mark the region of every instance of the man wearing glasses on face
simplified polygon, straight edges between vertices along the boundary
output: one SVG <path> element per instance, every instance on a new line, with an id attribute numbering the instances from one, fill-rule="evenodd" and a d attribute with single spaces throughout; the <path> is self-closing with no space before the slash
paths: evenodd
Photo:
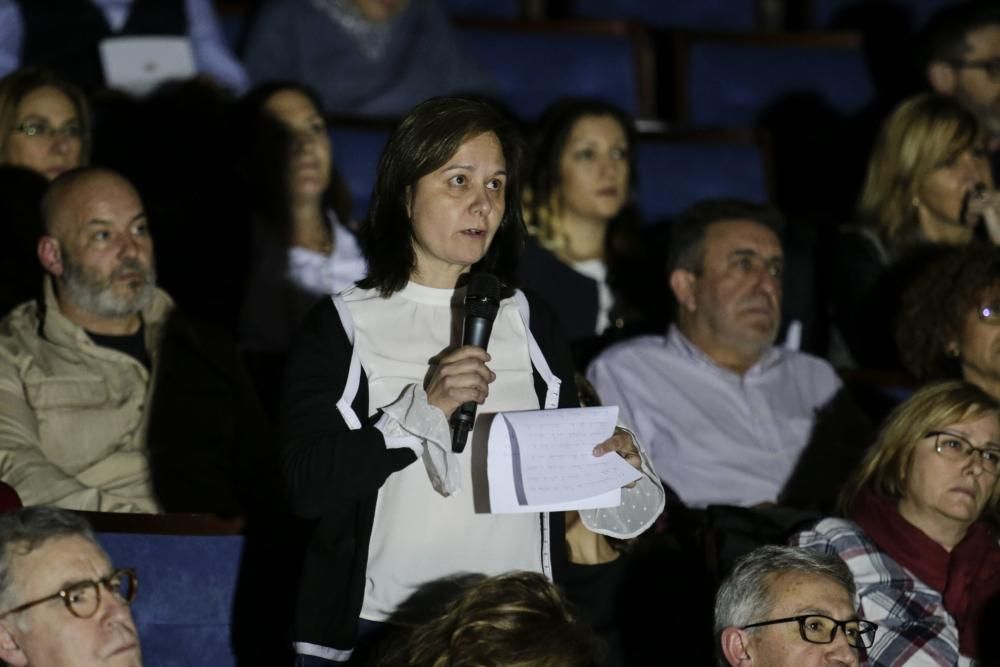
<path id="1" fill-rule="evenodd" d="M 996 176 L 1000 149 L 1000 8 L 994 0 L 974 0 L 947 5 L 929 18 L 923 32 L 923 57 L 926 78 L 932 89 L 941 94 L 951 96 L 977 117 L 983 130 L 990 139 L 990 149 L 994 152 L 993 168 Z"/>
<path id="2" fill-rule="evenodd" d="M 855 610 L 855 585 L 850 571 L 842 560 L 793 547 L 765 546 L 757 549 L 740 560 L 718 592 L 715 610 L 715 630 L 720 654 L 719 665 L 737 667 L 787 667 L 858 666 L 860 662 L 859 650 L 872 645 L 877 627 L 874 623 L 858 619 Z"/>
<path id="3" fill-rule="evenodd" d="M 31 507 L 19 511 L 0 515 L 0 660 L 13 667 L 141 667 L 142 663 L 137 632 L 129 608 L 136 591 L 135 571 L 113 568 L 106 554 L 96 541 L 86 521 L 69 511 L 46 507 Z"/>

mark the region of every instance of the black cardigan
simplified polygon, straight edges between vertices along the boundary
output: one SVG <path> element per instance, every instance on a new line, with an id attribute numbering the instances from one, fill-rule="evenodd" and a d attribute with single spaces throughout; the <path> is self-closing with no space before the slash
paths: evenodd
<path id="1" fill-rule="evenodd" d="M 347 651 L 353 646 L 357 622 L 363 601 L 368 550 L 378 490 L 390 475 L 417 460 L 410 449 L 387 449 L 381 432 L 369 420 L 367 379 L 363 371 L 352 407 L 363 424 L 361 429 L 349 430 L 335 404 L 343 396 L 352 349 L 331 299 L 324 299 L 310 311 L 291 349 L 283 386 L 281 409 L 282 472 L 291 507 L 297 515 L 315 521 L 305 554 L 293 619 L 292 640 Z M 578 407 L 571 357 L 554 317 L 539 301 L 529 296 L 530 328 L 554 375 L 561 380 L 559 407 Z M 551 515 L 552 561 L 555 577 L 559 579 L 565 558 L 564 524 L 561 513 Z M 546 384 L 535 369 L 534 382 L 540 405 L 544 405 Z"/>

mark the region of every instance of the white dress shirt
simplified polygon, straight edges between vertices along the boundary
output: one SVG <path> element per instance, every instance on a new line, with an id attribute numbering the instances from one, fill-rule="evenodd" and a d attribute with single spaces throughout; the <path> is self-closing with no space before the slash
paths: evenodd
<path id="1" fill-rule="evenodd" d="M 829 363 L 804 353 L 773 347 L 742 376 L 718 366 L 672 325 L 667 336 L 642 336 L 610 347 L 593 362 L 586 373 L 606 405 L 619 405 L 619 420 L 630 425 L 650 453 L 655 470 L 688 506 L 701 507 L 711 504 L 751 505 L 776 500 L 810 437 L 817 410 L 830 401 L 842 385 Z"/>

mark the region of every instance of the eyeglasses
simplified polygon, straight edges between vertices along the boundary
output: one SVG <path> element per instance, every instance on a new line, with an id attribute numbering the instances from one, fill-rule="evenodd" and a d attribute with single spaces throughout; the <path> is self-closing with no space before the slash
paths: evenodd
<path id="1" fill-rule="evenodd" d="M 127 605 L 134 600 L 137 590 L 137 577 L 135 569 L 123 568 L 114 570 L 110 575 L 100 579 L 76 582 L 53 594 L 24 604 L 1 613 L 0 618 L 23 611 L 40 604 L 56 599 L 61 598 L 68 611 L 77 618 L 90 618 L 97 612 L 101 603 L 101 588 L 105 589 L 121 602 Z"/>
<path id="2" fill-rule="evenodd" d="M 1000 467 L 1000 448 L 994 447 L 979 448 L 975 446 L 965 437 L 952 433 L 937 431 L 926 433 L 925 437 L 935 437 L 935 451 L 946 459 L 963 462 L 970 458 L 973 453 L 978 453 L 984 470 L 995 475 Z"/>
<path id="3" fill-rule="evenodd" d="M 54 127 L 46 121 L 42 120 L 30 120 L 21 123 L 15 127 L 15 131 L 20 133 L 30 138 L 44 138 L 51 139 L 57 137 L 74 140 L 81 140 L 83 135 L 83 130 L 78 121 L 71 121 L 58 128 Z"/>
<path id="4" fill-rule="evenodd" d="M 988 303 L 980 306 L 977 311 L 980 321 L 987 323 L 987 324 L 1000 325 L 1000 303 Z"/>
<path id="5" fill-rule="evenodd" d="M 982 69 L 991 80 L 1000 80 L 1000 59 L 996 59 L 984 60 L 955 60 L 950 63 L 953 67 L 959 68 Z"/>
<path id="6" fill-rule="evenodd" d="M 854 648 L 863 647 L 867 648 L 872 646 L 878 625 L 872 622 L 856 619 L 851 619 L 839 621 L 824 615 L 803 615 L 761 622 L 743 626 L 744 630 L 752 628 L 784 623 L 797 622 L 802 639 L 810 643 L 819 644 L 828 644 L 834 641 L 838 628 L 842 628 L 848 644 Z"/>

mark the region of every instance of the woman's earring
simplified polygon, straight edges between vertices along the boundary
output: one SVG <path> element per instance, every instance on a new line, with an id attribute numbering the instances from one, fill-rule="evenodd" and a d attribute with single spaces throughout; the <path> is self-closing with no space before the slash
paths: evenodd
<path id="1" fill-rule="evenodd" d="M 918 197 L 915 194 L 911 202 L 911 206 L 916 209 L 919 209 L 920 205 L 920 201 Z"/>
<path id="2" fill-rule="evenodd" d="M 960 357 L 960 351 L 957 343 L 951 341 L 946 347 L 945 351 L 948 356 L 956 359 Z"/>

